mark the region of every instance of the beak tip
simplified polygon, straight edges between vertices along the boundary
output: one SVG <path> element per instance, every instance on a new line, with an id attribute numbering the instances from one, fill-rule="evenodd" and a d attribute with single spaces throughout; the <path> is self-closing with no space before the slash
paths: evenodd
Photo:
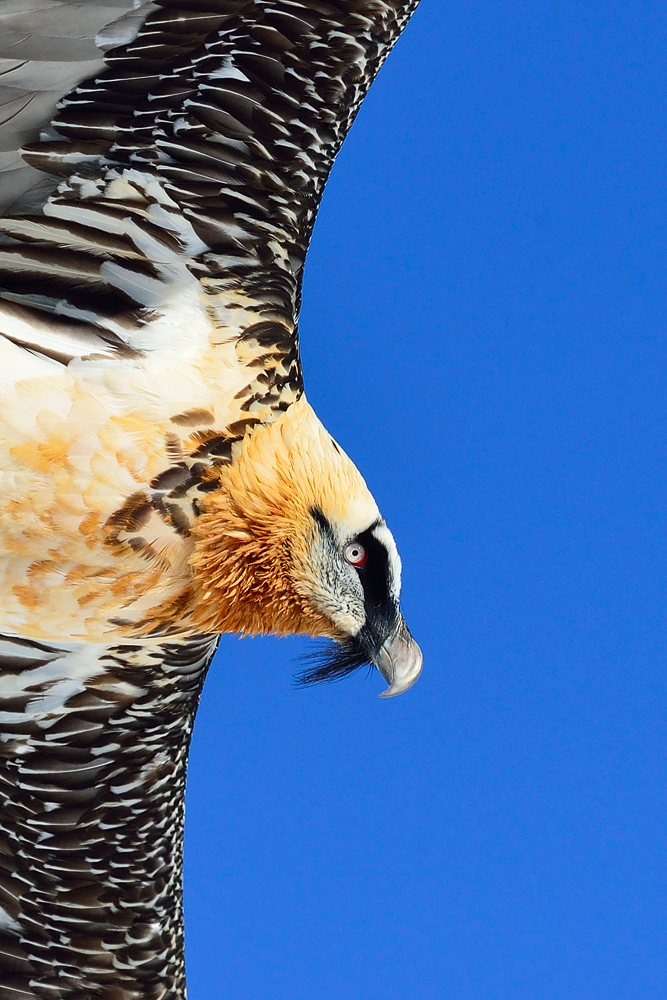
<path id="1" fill-rule="evenodd" d="M 378 694 L 377 697 L 382 699 L 387 698 L 394 697 L 399 694 L 403 693 L 403 688 L 395 689 L 393 685 Z"/>
<path id="2" fill-rule="evenodd" d="M 379 694 L 378 697 L 385 698 L 393 697 L 407 691 L 418 679 L 422 671 L 423 661 L 421 649 L 408 633 L 393 636 L 383 645 L 377 664 L 378 668 L 389 685 L 387 689 Z"/>
<path id="3" fill-rule="evenodd" d="M 413 686 L 417 680 L 421 672 L 421 667 L 411 678 L 405 678 L 398 682 L 393 683 L 386 689 L 378 694 L 378 698 L 387 698 L 394 697 L 403 693 Z"/>

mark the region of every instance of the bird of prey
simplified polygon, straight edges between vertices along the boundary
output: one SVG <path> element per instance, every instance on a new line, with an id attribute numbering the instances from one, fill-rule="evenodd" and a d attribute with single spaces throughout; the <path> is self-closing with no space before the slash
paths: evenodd
<path id="1" fill-rule="evenodd" d="M 0 483 L 0 630 L 0 1000 L 174 1000 L 185 997 L 181 888 L 184 779 L 189 740 L 203 679 L 220 634 L 298 633 L 332 639 L 331 652 L 303 676 L 306 682 L 342 677 L 362 664 L 375 664 L 395 695 L 415 682 L 423 661 L 399 610 L 400 562 L 394 541 L 359 471 L 322 426 L 304 396 L 297 339 L 302 272 L 314 218 L 331 165 L 368 88 L 419 0 L 4 0 L 0 8 Z"/>

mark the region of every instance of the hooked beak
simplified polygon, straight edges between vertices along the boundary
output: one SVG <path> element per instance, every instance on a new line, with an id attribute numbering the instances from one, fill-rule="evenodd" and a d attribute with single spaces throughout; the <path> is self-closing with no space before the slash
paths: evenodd
<path id="1" fill-rule="evenodd" d="M 399 625 L 394 634 L 387 639 L 374 658 L 375 664 L 389 686 L 379 697 L 392 697 L 402 693 L 413 685 L 421 673 L 423 660 L 421 650 L 410 634 L 405 621 L 401 618 Z"/>

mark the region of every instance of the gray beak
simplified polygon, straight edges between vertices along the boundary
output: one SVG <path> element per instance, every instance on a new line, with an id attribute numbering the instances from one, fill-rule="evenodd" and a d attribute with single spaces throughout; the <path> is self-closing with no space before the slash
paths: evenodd
<path id="1" fill-rule="evenodd" d="M 405 621 L 401 618 L 398 628 L 392 636 L 385 641 L 374 661 L 381 674 L 389 686 L 379 697 L 391 697 L 402 693 L 413 685 L 421 673 L 423 660 L 421 650 L 410 634 Z"/>

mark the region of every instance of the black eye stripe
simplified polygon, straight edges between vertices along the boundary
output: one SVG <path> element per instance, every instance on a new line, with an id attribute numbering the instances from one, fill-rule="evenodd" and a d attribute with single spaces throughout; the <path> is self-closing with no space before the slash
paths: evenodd
<path id="1" fill-rule="evenodd" d="M 357 539 L 366 551 L 367 559 L 363 566 L 358 567 L 358 572 L 363 586 L 367 613 L 385 605 L 389 599 L 389 561 L 386 547 L 373 535 L 372 528 L 358 535 Z"/>
<path id="2" fill-rule="evenodd" d="M 383 523 L 379 517 L 368 529 L 349 539 L 346 546 L 358 541 L 365 550 L 367 558 L 363 565 L 354 567 L 358 574 L 364 590 L 364 599 L 367 619 L 373 616 L 380 608 L 384 608 L 393 603 L 389 591 L 389 557 L 386 548 L 373 534 L 374 529 Z M 335 540 L 334 532 L 327 518 L 319 507 L 312 507 L 309 512 L 324 534 L 328 535 L 331 540 Z"/>
<path id="3" fill-rule="evenodd" d="M 379 517 L 369 528 L 348 540 L 343 548 L 343 557 L 345 547 L 357 542 L 363 547 L 366 553 L 366 559 L 362 565 L 354 566 L 350 564 L 358 574 L 364 593 L 364 602 L 367 626 L 371 627 L 372 621 L 393 620 L 396 614 L 395 600 L 390 592 L 390 575 L 389 552 L 372 532 L 384 522 Z M 312 507 L 310 511 L 311 515 L 323 534 L 338 551 L 340 545 L 330 523 L 320 508 Z M 386 629 L 382 625 L 381 632 Z"/>
<path id="4" fill-rule="evenodd" d="M 390 590 L 390 563 L 388 550 L 375 536 L 372 531 L 384 523 L 380 518 L 365 531 L 347 540 L 342 550 L 333 530 L 320 508 L 311 508 L 311 514 L 334 551 L 344 556 L 344 548 L 357 542 L 366 550 L 367 558 L 364 564 L 353 568 L 358 575 L 364 594 L 365 623 L 358 634 L 332 646 L 321 649 L 309 658 L 315 665 L 297 675 L 297 684 L 304 685 L 341 679 L 364 665 L 370 665 L 382 644 L 395 629 L 399 614 L 398 606 Z"/>

